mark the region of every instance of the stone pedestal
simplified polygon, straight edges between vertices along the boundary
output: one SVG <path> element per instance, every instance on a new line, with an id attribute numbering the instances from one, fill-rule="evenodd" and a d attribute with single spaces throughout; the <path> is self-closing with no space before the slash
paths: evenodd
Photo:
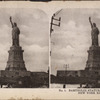
<path id="1" fill-rule="evenodd" d="M 5 70 L 14 71 L 18 70 L 22 71 L 26 71 L 25 64 L 23 58 L 23 54 L 24 50 L 21 50 L 23 49 L 19 46 L 14 46 L 10 47 L 10 50 L 8 51 L 9 55 L 6 68 Z"/>
<path id="2" fill-rule="evenodd" d="M 88 60 L 87 61 L 85 70 L 94 71 L 99 71 L 100 69 L 100 47 L 98 46 L 91 46 L 88 51 Z"/>

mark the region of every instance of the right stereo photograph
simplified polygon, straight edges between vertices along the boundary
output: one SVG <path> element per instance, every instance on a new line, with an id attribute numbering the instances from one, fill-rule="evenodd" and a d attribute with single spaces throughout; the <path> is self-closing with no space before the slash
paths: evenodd
<path id="1" fill-rule="evenodd" d="M 100 37 L 99 33 L 100 27 L 100 9 L 94 8 L 96 9 L 84 8 L 68 8 L 66 9 L 62 9 L 57 12 L 52 16 L 51 23 L 51 67 L 51 72 L 50 79 L 51 77 L 51 82 L 50 84 L 51 88 L 100 88 L 100 44 Z"/>

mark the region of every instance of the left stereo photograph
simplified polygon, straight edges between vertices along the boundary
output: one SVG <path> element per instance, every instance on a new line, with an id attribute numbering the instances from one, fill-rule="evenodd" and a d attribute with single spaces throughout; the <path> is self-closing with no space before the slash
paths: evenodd
<path id="1" fill-rule="evenodd" d="M 46 13 L 39 9 L 21 8 L 1 8 L 0 11 L 0 55 L 0 87 L 3 88 L 49 88 L 49 44 L 49 22 L 48 17 Z"/>

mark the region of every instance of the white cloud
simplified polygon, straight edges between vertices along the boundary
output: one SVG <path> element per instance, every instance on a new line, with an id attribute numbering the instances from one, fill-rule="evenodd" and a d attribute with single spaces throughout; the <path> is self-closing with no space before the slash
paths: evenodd
<path id="1" fill-rule="evenodd" d="M 24 47 L 28 49 L 27 50 L 28 52 L 32 51 L 30 52 L 36 52 L 34 53 L 38 52 L 42 52 L 40 53 L 44 52 L 45 53 L 46 52 L 47 54 L 48 50 L 48 46 L 42 47 L 41 47 L 38 45 L 32 45 Z"/>

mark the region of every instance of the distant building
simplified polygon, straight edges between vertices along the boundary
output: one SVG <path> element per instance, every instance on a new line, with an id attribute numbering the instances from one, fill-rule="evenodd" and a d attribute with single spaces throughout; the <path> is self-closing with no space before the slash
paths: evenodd
<path id="1" fill-rule="evenodd" d="M 78 71 L 74 70 L 69 70 L 71 71 L 67 70 L 69 71 L 59 70 L 57 72 L 57 77 L 95 77 L 100 76 L 100 70 L 96 71 L 92 71 L 84 70 L 76 70 Z"/>
<path id="2" fill-rule="evenodd" d="M 66 71 L 62 70 L 58 70 L 57 72 L 57 76 L 60 77 L 74 77 L 78 76 L 78 71 L 70 70 Z"/>

